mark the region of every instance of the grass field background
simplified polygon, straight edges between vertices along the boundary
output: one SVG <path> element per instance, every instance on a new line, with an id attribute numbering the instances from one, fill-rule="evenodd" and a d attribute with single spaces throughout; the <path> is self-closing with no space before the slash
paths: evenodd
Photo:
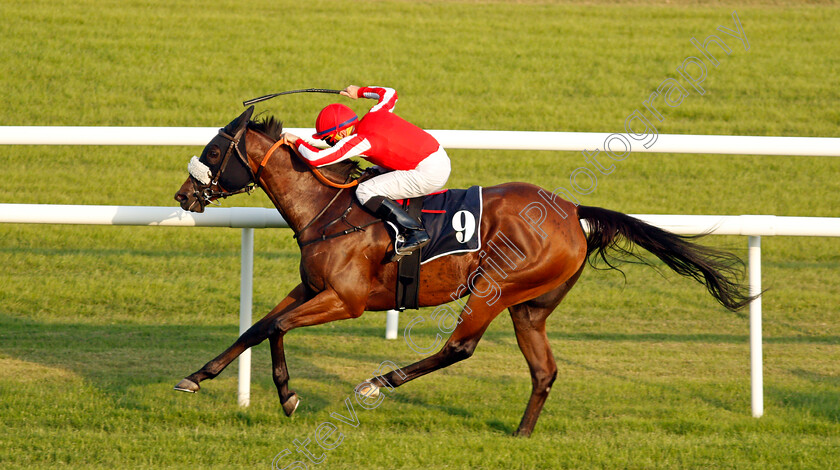
<path id="1" fill-rule="evenodd" d="M 291 421 L 282 414 L 271 379 L 268 346 L 255 347 L 251 408 L 236 405 L 236 363 L 195 395 L 172 393 L 171 386 L 228 346 L 237 335 L 239 231 L 234 229 L 0 225 L 0 467 L 137 468 L 267 468 L 278 453 L 309 437 L 325 421 L 335 422 L 344 439 L 319 466 L 336 468 L 837 468 L 840 450 L 840 239 L 771 236 L 763 238 L 765 369 L 765 417 L 750 417 L 747 317 L 722 310 L 698 285 L 670 274 L 628 265 L 626 283 L 619 273 L 588 270 L 548 323 L 549 335 L 560 372 L 532 439 L 512 439 L 530 390 L 530 379 L 506 314 L 495 320 L 471 359 L 401 387 L 374 410 L 358 410 L 358 428 L 337 422 L 330 413 L 347 413 L 343 400 L 386 359 L 403 365 L 420 359 L 403 341 L 384 341 L 384 313 L 371 312 L 357 320 L 292 331 L 285 340 L 292 384 L 303 402 Z M 703 97 L 694 92 L 678 107 L 664 109 L 660 133 L 840 137 L 839 9 L 831 2 L 527 2 L 215 2 L 205 5 L 179 1 L 37 1 L 0 4 L 1 125 L 222 126 L 241 112 L 241 100 L 286 89 L 378 84 L 399 90 L 398 113 L 424 128 L 620 132 L 626 117 L 689 56 L 698 54 L 688 39 L 718 34 L 733 50 L 708 72 Z M 832 158 L 651 154 L 632 154 L 580 202 L 630 213 L 840 216 L 840 160 Z M 195 147 L 0 146 L 0 202 L 171 206 Z M 554 189 L 585 161 L 579 152 L 449 151 L 454 166 L 449 188 L 521 180 Z M 254 316 L 270 310 L 297 282 L 298 252 L 288 230 L 256 231 Z M 283 97 L 258 105 L 258 110 L 279 115 L 289 127 L 310 127 L 318 110 L 336 97 L 312 94 Z M 749 51 L 716 27 L 732 28 L 735 9 L 750 43 Z M 747 255 L 745 237 L 712 237 L 707 242 Z M 271 206 L 262 193 L 228 200 L 226 206 Z M 371 101 L 345 102 L 362 114 Z M 430 343 L 434 329 L 413 330 Z M 419 313 L 405 312 L 400 327 Z"/>

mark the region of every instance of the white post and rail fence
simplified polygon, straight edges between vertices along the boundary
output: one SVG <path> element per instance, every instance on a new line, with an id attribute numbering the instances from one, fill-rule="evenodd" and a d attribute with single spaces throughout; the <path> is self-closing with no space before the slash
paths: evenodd
<path id="1" fill-rule="evenodd" d="M 252 324 L 252 292 L 254 229 L 289 227 L 276 210 L 264 208 L 209 208 L 201 215 L 170 207 L 20 204 L 0 204 L 0 223 L 171 226 L 208 226 L 241 228 L 240 334 Z M 744 235 L 748 237 L 748 261 L 750 292 L 755 294 L 761 291 L 760 241 L 762 236 L 817 236 L 840 237 L 840 218 L 812 217 L 781 217 L 770 215 L 719 216 L 715 215 L 662 215 L 634 214 L 639 218 L 651 224 L 678 234 Z M 140 145 L 149 146 L 172 145 L 204 145 L 215 136 L 218 128 L 0 126 L 0 145 Z M 651 148 L 633 147 L 632 152 L 821 156 L 840 156 L 840 138 L 685 135 L 662 135 Z M 431 132 L 445 148 L 576 151 L 600 149 L 614 133 L 594 133 L 436 130 Z M 750 303 L 751 406 L 754 417 L 763 415 L 763 391 L 761 321 L 761 297 Z M 238 401 L 244 407 L 250 403 L 250 349 L 240 356 Z M 389 311 L 386 320 L 386 338 L 397 338 L 398 312 Z M 313 129 L 287 129 L 297 135 L 310 135 Z"/>

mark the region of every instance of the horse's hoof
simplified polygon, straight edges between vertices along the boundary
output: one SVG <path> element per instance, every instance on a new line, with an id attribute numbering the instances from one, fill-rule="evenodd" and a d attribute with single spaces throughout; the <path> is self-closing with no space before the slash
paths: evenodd
<path id="1" fill-rule="evenodd" d="M 513 434 L 514 437 L 529 438 L 530 438 L 532 432 L 528 430 L 518 429 Z"/>
<path id="2" fill-rule="evenodd" d="M 289 399 L 285 402 L 282 405 L 283 410 L 287 417 L 291 417 L 292 415 L 299 405 L 300 401 L 297 395 L 293 393 Z"/>
<path id="3" fill-rule="evenodd" d="M 192 393 L 196 393 L 200 388 L 198 384 L 186 378 L 175 385 L 174 390 L 179 391 Z"/>
<path id="4" fill-rule="evenodd" d="M 369 381 L 365 381 L 356 386 L 354 390 L 356 394 L 362 395 L 367 398 L 377 398 L 380 394 L 380 388 L 371 382 Z"/>

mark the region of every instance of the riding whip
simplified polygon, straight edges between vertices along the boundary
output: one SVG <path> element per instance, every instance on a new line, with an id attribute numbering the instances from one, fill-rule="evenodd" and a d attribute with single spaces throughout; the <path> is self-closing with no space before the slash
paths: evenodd
<path id="1" fill-rule="evenodd" d="M 339 94 L 342 90 L 337 90 L 317 88 L 307 88 L 309 89 L 304 89 L 285 91 L 273 94 L 271 94 L 248 100 L 243 102 L 243 106 L 249 106 L 255 103 L 267 100 L 281 95 L 310 92 L 315 93 L 322 93 Z"/>

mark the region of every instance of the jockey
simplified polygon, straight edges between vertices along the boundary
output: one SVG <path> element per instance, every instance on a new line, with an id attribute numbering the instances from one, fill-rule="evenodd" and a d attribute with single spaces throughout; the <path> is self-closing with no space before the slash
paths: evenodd
<path id="1" fill-rule="evenodd" d="M 324 140 L 331 147 L 319 149 L 289 133 L 285 134 L 286 140 L 296 147 L 301 155 L 316 167 L 332 164 L 358 155 L 377 165 L 373 170 L 382 173 L 359 184 L 354 194 L 364 207 L 378 217 L 395 225 L 398 229 L 397 257 L 417 250 L 429 242 L 429 237 L 421 224 L 407 214 L 394 200 L 424 196 L 443 188 L 452 169 L 448 155 L 433 136 L 392 113 L 398 96 L 394 89 L 382 87 L 359 87 L 350 85 L 340 93 L 352 99 L 362 97 L 379 100 L 360 121 L 350 108 L 341 104 L 327 105 L 316 118 L 316 133 L 311 137 Z"/>

